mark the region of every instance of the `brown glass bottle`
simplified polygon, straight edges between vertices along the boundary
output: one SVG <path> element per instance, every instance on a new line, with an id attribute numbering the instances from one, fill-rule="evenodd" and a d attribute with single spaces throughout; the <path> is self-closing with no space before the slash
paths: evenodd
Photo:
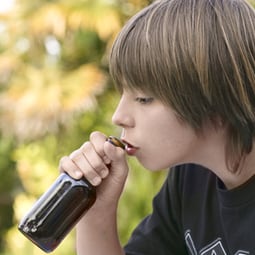
<path id="1" fill-rule="evenodd" d="M 52 252 L 60 243 L 76 224 L 79 220 L 94 203 L 96 199 L 96 188 L 89 183 L 85 178 L 78 180 L 73 179 L 66 173 L 62 173 L 51 186 L 39 199 L 32 207 L 31 209 L 20 222 L 18 229 L 30 240 L 45 252 Z M 116 137 L 109 137 L 108 141 L 115 145 L 124 149 L 125 147 Z"/>

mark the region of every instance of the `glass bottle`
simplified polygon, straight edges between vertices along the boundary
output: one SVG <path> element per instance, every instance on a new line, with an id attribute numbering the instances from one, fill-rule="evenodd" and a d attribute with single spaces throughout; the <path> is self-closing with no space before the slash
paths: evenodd
<path id="1" fill-rule="evenodd" d="M 20 222 L 18 228 L 26 237 L 45 252 L 52 252 L 61 242 L 81 218 L 94 203 L 96 199 L 96 188 L 89 183 L 85 178 L 79 180 L 75 180 L 66 173 L 61 173 L 60 175 L 51 186 L 36 202 L 25 216 Z M 118 139 L 112 136 L 110 136 L 107 140 L 115 146 L 125 149 L 125 145 Z"/>

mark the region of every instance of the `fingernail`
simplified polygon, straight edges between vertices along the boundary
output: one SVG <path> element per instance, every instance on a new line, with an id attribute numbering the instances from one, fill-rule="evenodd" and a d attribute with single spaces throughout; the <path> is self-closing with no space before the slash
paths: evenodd
<path id="1" fill-rule="evenodd" d="M 110 164 L 111 162 L 111 160 L 106 156 L 104 156 L 103 159 L 105 164 Z"/>
<path id="2" fill-rule="evenodd" d="M 75 175 L 77 178 L 81 178 L 82 176 L 82 175 L 81 171 L 77 170 L 75 171 Z"/>
<path id="3" fill-rule="evenodd" d="M 106 170 L 102 170 L 100 175 L 101 175 L 102 178 L 105 178 L 108 174 L 108 170 L 104 169 Z"/>
<path id="4" fill-rule="evenodd" d="M 98 185 L 101 183 L 101 178 L 99 177 L 95 177 L 95 178 L 91 180 L 93 181 L 91 181 L 93 185 L 97 186 Z"/>

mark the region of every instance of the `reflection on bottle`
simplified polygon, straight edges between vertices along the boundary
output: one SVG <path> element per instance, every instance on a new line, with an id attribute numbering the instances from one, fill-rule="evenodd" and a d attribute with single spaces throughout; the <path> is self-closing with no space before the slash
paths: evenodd
<path id="1" fill-rule="evenodd" d="M 85 179 L 75 180 L 65 173 L 62 173 L 53 184 L 50 188 L 34 205 L 26 216 L 22 220 L 19 225 L 19 230 L 34 243 L 46 252 L 50 252 L 54 250 L 74 226 L 85 212 L 92 206 L 96 199 L 96 189 Z"/>
<path id="2" fill-rule="evenodd" d="M 76 180 L 71 177 L 66 173 L 62 173 L 51 186 L 39 199 L 21 221 L 18 228 L 25 236 L 45 252 L 52 252 L 60 243 L 71 230 L 79 220 L 95 202 L 96 198 L 96 188 L 92 185 L 84 178 Z M 114 145 L 123 149 L 125 149 L 125 145 L 117 138 L 111 136 L 106 140 Z"/>

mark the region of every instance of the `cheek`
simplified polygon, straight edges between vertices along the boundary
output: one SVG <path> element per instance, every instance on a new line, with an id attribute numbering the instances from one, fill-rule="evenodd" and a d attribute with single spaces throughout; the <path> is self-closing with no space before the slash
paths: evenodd
<path id="1" fill-rule="evenodd" d="M 185 163 L 189 163 L 192 158 L 192 154 L 194 151 L 197 138 L 195 134 L 192 130 L 181 127 L 175 132 L 171 132 L 167 131 L 158 133 L 157 139 L 153 139 L 146 145 L 146 149 L 141 153 L 140 158 L 138 156 L 138 160 L 143 164 L 143 166 L 150 170 L 159 170 L 171 167 L 172 166 Z"/>

